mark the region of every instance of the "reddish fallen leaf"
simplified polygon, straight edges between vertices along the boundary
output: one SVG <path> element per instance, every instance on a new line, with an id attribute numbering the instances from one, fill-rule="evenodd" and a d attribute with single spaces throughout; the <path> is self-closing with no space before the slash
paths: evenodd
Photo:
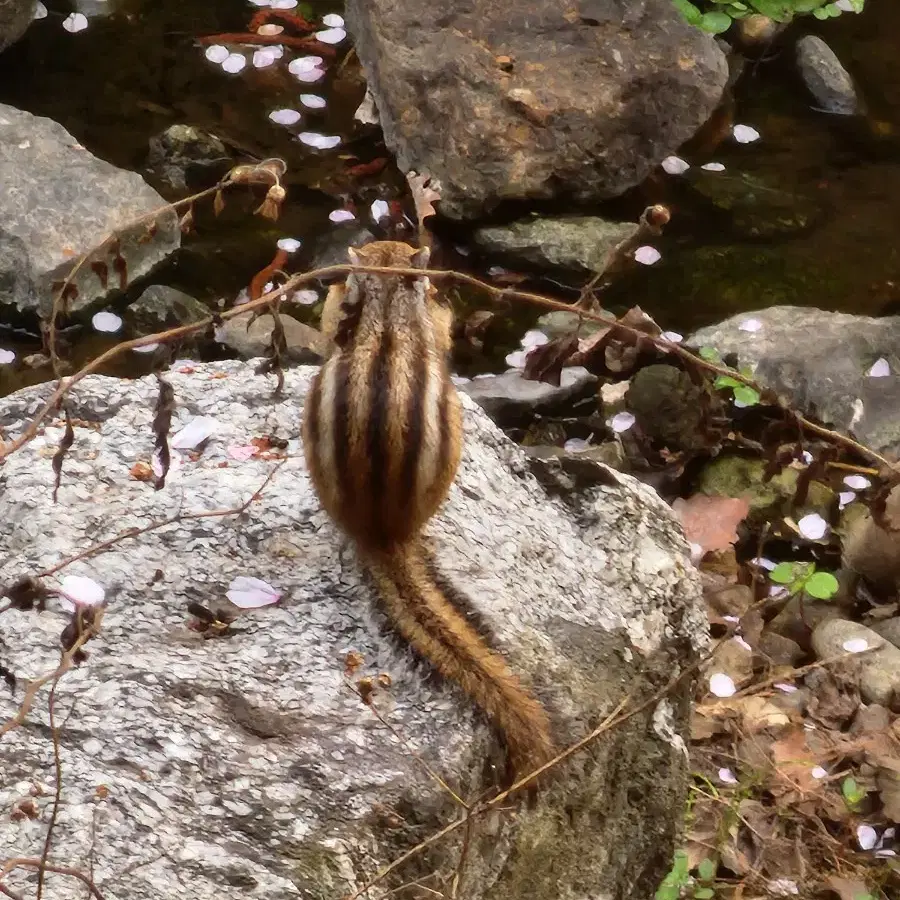
<path id="1" fill-rule="evenodd" d="M 745 499 L 713 495 L 695 494 L 686 500 L 676 499 L 673 508 L 681 521 L 688 541 L 701 547 L 704 552 L 726 550 L 738 540 L 737 525 L 745 519 L 749 511 L 749 504 Z"/>
<path id="2" fill-rule="evenodd" d="M 347 169 L 347 174 L 353 177 L 365 177 L 378 174 L 383 171 L 387 164 L 388 160 L 386 157 L 379 157 L 368 162 L 359 164 L 352 166 Z"/>

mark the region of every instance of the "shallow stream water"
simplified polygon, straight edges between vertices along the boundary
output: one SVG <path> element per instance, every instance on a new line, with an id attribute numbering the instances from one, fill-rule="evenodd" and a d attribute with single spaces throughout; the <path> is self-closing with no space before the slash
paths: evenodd
<path id="1" fill-rule="evenodd" d="M 869 0 L 867 12 L 821 24 L 804 21 L 799 28 L 819 31 L 832 45 L 857 80 L 868 107 L 865 119 L 845 119 L 815 111 L 792 67 L 792 41 L 748 66 L 738 85 L 730 118 L 679 152 L 693 165 L 684 176 L 657 175 L 609 209 L 633 219 L 648 202 L 666 202 L 672 207 L 673 221 L 657 246 L 663 257 L 654 266 L 635 266 L 608 291 L 605 303 L 616 312 L 638 303 L 665 328 L 683 332 L 738 312 L 785 302 L 874 315 L 900 311 L 900 56 L 896 52 L 900 7 L 889 0 Z M 49 16 L 34 23 L 23 40 L 0 57 L 0 101 L 60 121 L 89 151 L 121 167 L 143 170 L 150 137 L 179 122 L 217 134 L 238 159 L 282 158 L 288 163 L 288 201 L 277 224 L 252 215 L 247 202 L 233 201 L 220 218 L 199 214 L 199 233 L 151 280 L 179 287 L 205 302 L 227 304 L 272 257 L 278 237 L 298 237 L 304 245 L 292 260 L 293 271 L 308 267 L 317 247 L 345 242 L 368 218 L 371 201 L 399 196 L 403 183 L 391 166 L 377 177 L 351 178 L 348 167 L 386 155 L 378 137 L 359 129 L 352 117 L 365 89 L 346 40 L 321 83 L 300 85 L 282 63 L 230 74 L 206 58 L 197 36 L 244 31 L 257 6 L 241 0 L 82 0 L 89 27 L 74 34 L 62 27 L 72 5 L 51 3 Z M 87 359 L 117 339 L 93 333 L 89 325 L 73 337 L 73 362 Z M 22 355 L 39 350 L 40 341 L 20 331 L 4 331 L 0 322 L 0 344 Z M 305 129 L 342 137 L 340 147 L 323 151 L 307 148 L 295 136 Z M 17 367 L 0 381 L 0 393 L 49 376 L 47 371 Z M 297 10 L 313 22 L 340 9 L 340 3 L 301 3 Z M 283 107 L 305 111 L 301 122 L 291 128 L 273 123 L 268 114 Z M 752 125 L 761 137 L 742 145 L 729 138 L 731 122 Z M 328 221 L 330 211 L 354 203 L 360 220 L 341 226 Z M 302 109 L 300 93 L 316 93 L 328 100 L 322 112 Z M 474 365 L 483 370 L 503 369 L 504 347 Z M 112 369 L 120 374 L 137 374 L 142 364 L 132 356 Z M 510 322 L 511 342 L 531 317 L 526 313 Z M 484 271 L 495 261 L 468 257 L 476 271 Z M 724 172 L 702 171 L 700 164 L 722 162 Z"/>

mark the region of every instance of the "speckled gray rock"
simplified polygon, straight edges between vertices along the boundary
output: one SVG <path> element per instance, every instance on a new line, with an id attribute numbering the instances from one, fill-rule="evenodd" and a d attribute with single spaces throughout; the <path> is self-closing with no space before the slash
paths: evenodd
<path id="1" fill-rule="evenodd" d="M 593 216 L 570 216 L 555 218 L 532 218 L 503 225 L 478 228 L 474 234 L 474 241 L 481 249 L 518 263 L 582 272 L 598 272 L 604 269 L 608 253 L 621 242 L 635 233 L 638 226 L 632 223 L 616 222 Z"/>
<path id="2" fill-rule="evenodd" d="M 881 637 L 878 633 L 860 623 L 838 618 L 831 618 L 817 625 L 812 634 L 812 645 L 819 659 L 834 657 L 846 652 L 845 643 L 850 640 L 864 640 L 872 650 L 858 656 L 859 686 L 861 695 L 867 702 L 890 706 L 894 694 L 900 692 L 900 649 Z"/>
<path id="3" fill-rule="evenodd" d="M 270 347 L 274 321 L 271 314 L 258 315 L 251 323 L 253 313 L 247 313 L 227 320 L 216 332 L 216 339 L 247 359 L 265 355 Z M 282 312 L 280 317 L 285 336 L 286 357 L 294 362 L 307 363 L 321 362 L 328 351 L 328 341 L 320 331 Z"/>
<path id="4" fill-rule="evenodd" d="M 33 20 L 36 6 L 36 0 L 0 0 L 0 52 L 19 39 L 27 29 Z"/>
<path id="5" fill-rule="evenodd" d="M 700 330 L 686 339 L 691 346 L 711 345 L 723 353 L 736 352 L 742 365 L 753 366 L 758 379 L 787 398 L 795 408 L 812 413 L 842 431 L 852 430 L 867 445 L 880 452 L 895 456 L 900 452 L 900 340 L 900 316 L 875 318 L 835 313 L 807 307 L 776 306 L 763 310 L 741 314 Z M 886 377 L 870 377 L 866 373 L 880 357 L 888 362 L 891 374 Z M 741 331 L 739 325 L 747 319 L 757 319 L 762 327 L 756 332 Z"/>
<path id="6" fill-rule="evenodd" d="M 0 104 L 0 306 L 12 306 L 19 312 L 46 314 L 52 307 L 53 283 L 62 280 L 75 264 L 79 254 L 96 249 L 111 232 L 126 229 L 120 236 L 120 251 L 126 262 L 128 281 L 143 275 L 181 245 L 177 214 L 170 210 L 156 216 L 157 227 L 151 236 L 148 222 L 124 229 L 134 219 L 163 206 L 165 201 L 136 174 L 121 170 L 87 152 L 62 126 L 50 120 Z M 106 265 L 106 280 L 88 264 L 81 267 L 74 280 L 78 295 L 70 298 L 68 307 L 73 313 L 100 301 L 120 283 L 112 254 L 106 249 L 91 260 Z"/>
<path id="7" fill-rule="evenodd" d="M 687 24 L 669 0 L 584 0 L 566 5 L 549 0 L 474 0 L 444 5 L 437 15 L 431 0 L 347 0 L 346 14 L 386 138 L 402 170 L 428 171 L 442 182 L 441 214 L 457 219 L 477 217 L 504 200 L 563 199 L 587 202 L 618 195 L 643 180 L 662 159 L 695 133 L 718 105 L 728 76 L 726 58 L 711 36 Z"/>
<path id="8" fill-rule="evenodd" d="M 559 385 L 525 378 L 520 370 L 511 370 L 501 374 L 480 376 L 460 385 L 460 389 L 466 393 L 485 409 L 498 424 L 505 427 L 532 417 L 536 414 L 547 414 L 593 392 L 597 383 L 597 378 L 582 367 L 567 367 L 562 370 Z"/>
<path id="9" fill-rule="evenodd" d="M 51 504 L 51 453 L 62 432 L 59 422 L 5 462 L 0 495 L 0 583 L 46 568 L 106 537 L 183 512 L 235 508 L 275 475 L 242 515 L 185 519 L 73 564 L 61 573 L 92 576 L 105 587 L 109 606 L 87 663 L 64 677 L 57 692 L 64 782 L 51 859 L 92 870 L 106 900 L 343 899 L 399 854 L 459 816 L 459 808 L 346 685 L 344 671 L 349 650 L 365 659 L 353 677 L 389 673 L 392 684 L 376 701 L 395 732 L 466 798 L 485 788 L 495 740 L 454 687 L 439 686 L 386 634 L 354 555 L 324 515 L 311 490 L 297 438 L 300 407 L 313 369 L 288 370 L 283 398 L 272 397 L 273 380 L 251 374 L 254 366 L 231 361 L 168 374 L 177 402 L 174 429 L 201 414 L 220 423 L 200 458 L 182 457 L 162 491 L 129 476 L 134 463 L 151 458 L 154 380 L 121 381 L 93 376 L 76 385 L 70 403 L 77 438 L 64 464 L 58 505 Z M 696 574 L 687 561 L 687 546 L 669 509 L 649 488 L 616 473 L 575 500 L 550 499 L 529 473 L 523 456 L 464 395 L 466 440 L 463 464 L 448 501 L 429 527 L 443 573 L 467 594 L 517 671 L 525 672 L 550 710 L 561 744 L 585 734 L 626 697 L 651 696 L 695 658 L 706 634 Z M 458 896 L 467 900 L 570 900 L 649 897 L 670 864 L 674 837 L 684 809 L 689 678 L 675 692 L 594 744 L 532 808 L 475 821 Z M 40 855 L 50 811 L 53 769 L 45 693 L 22 726 L 0 738 L 0 809 L 8 812 L 39 783 L 38 819 L 0 817 L 0 858 Z M 54 669 L 63 617 L 53 601 L 45 613 L 3 612 L 2 661 L 25 680 Z M 280 604 L 242 616 L 230 638 L 204 640 L 185 627 L 187 603 L 221 606 L 232 578 L 257 575 L 284 593 Z M 440 889 L 456 872 L 462 831 L 438 843 L 368 895 L 376 900 L 401 883 L 421 879 Z M 23 390 L 0 402 L 0 427 L 12 439 L 48 393 L 45 387 Z M 287 438 L 287 461 L 237 460 L 227 450 L 265 433 Z M 56 875 L 46 882 L 45 900 L 71 900 L 77 887 Z M 17 870 L 4 883 L 31 896 L 33 877 Z M 14 712 L 16 698 L 0 690 L 0 724 Z"/>
<path id="10" fill-rule="evenodd" d="M 834 52 L 821 37 L 814 35 L 805 35 L 797 43 L 796 51 L 798 68 L 802 78 L 818 106 L 826 112 L 844 115 L 852 115 L 861 112 L 860 103 L 851 77 Z"/>

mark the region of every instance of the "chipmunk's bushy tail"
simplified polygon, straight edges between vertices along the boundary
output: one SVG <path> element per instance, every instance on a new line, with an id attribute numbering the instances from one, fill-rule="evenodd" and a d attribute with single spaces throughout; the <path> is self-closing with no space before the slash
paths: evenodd
<path id="1" fill-rule="evenodd" d="M 374 579 L 390 622 L 403 638 L 444 677 L 460 685 L 469 697 L 491 720 L 506 743 L 511 781 L 517 780 L 550 760 L 555 753 L 547 714 L 539 702 L 523 687 L 500 654 L 493 651 L 456 607 L 435 579 L 424 543 L 417 539 L 389 550 L 364 553 L 365 561 Z"/>

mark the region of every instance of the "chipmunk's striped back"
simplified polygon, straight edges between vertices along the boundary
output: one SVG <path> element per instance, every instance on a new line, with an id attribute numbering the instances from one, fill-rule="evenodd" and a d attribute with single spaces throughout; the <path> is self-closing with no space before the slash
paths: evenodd
<path id="1" fill-rule="evenodd" d="M 303 436 L 305 454 L 315 489 L 329 515 L 356 543 L 376 585 L 387 616 L 399 634 L 442 675 L 459 685 L 494 722 L 507 744 L 511 777 L 520 776 L 544 763 L 554 755 L 548 718 L 540 703 L 524 689 L 501 655 L 491 649 L 456 607 L 436 579 L 419 532 L 446 497 L 459 463 L 462 443 L 461 403 L 449 375 L 447 359 L 451 341 L 452 315 L 423 276 L 353 273 L 344 285 L 331 288 L 322 317 L 323 330 L 334 339 L 334 351 L 316 375 L 305 402 Z M 380 268 L 415 268 L 417 252 L 406 244 L 380 241 L 350 252 L 353 263 Z"/>
<path id="2" fill-rule="evenodd" d="M 328 302 L 342 306 L 335 330 L 336 347 L 317 375 L 306 403 L 304 440 L 311 473 L 324 506 L 335 521 L 363 546 L 382 547 L 404 542 L 417 532 L 443 501 L 455 475 L 461 453 L 461 406 L 448 370 L 450 313 L 430 297 L 428 280 L 360 274 L 351 276 L 346 286 L 333 289 Z M 372 252 L 387 244 L 391 251 L 387 264 L 397 266 L 396 246 L 412 252 L 408 245 L 387 242 L 366 246 L 368 265 L 384 265 L 385 260 Z"/>

